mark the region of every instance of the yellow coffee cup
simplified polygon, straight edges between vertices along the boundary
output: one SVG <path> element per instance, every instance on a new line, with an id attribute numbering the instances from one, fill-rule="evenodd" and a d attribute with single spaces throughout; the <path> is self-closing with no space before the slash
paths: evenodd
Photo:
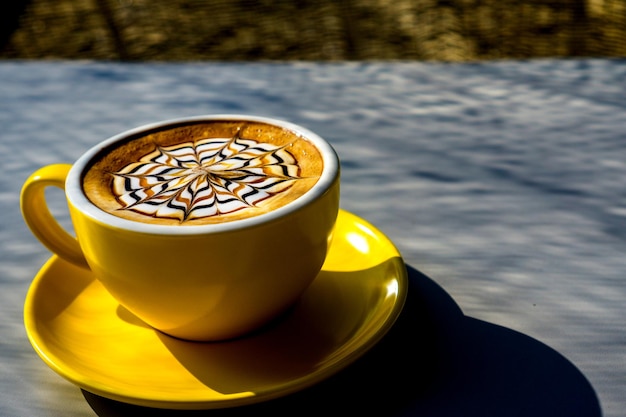
<path id="1" fill-rule="evenodd" d="M 122 306 L 156 329 L 175 337 L 198 341 L 217 341 L 241 336 L 266 324 L 293 305 L 319 273 L 326 256 L 339 207 L 339 160 L 333 148 L 317 134 L 292 123 L 261 117 L 237 115 L 211 115 L 172 120 L 140 127 L 117 135 L 90 149 L 72 165 L 56 164 L 40 168 L 27 179 L 21 192 L 21 207 L 24 219 L 36 237 L 55 254 L 72 263 L 89 269 Z M 151 160 L 110 176 L 131 190 L 113 200 L 123 202 L 130 196 L 145 199 L 118 209 L 103 209 L 87 196 L 84 187 L 84 179 L 96 160 L 137 139 L 145 137 L 155 138 L 154 152 L 146 157 Z M 184 222 L 152 222 L 160 216 L 171 217 L 180 204 L 189 204 L 186 192 L 198 199 L 201 180 L 215 189 L 216 202 L 210 223 Z M 219 135 L 208 142 L 207 149 L 218 139 L 228 144 L 228 151 L 213 152 L 223 160 L 204 158 L 203 162 L 183 160 L 188 149 L 199 149 L 193 136 L 184 140 L 187 147 L 172 145 L 172 132 L 225 132 L 235 126 L 232 135 Z M 45 198 L 45 189 L 50 186 L 64 189 L 76 238 L 64 230 L 49 211 Z M 314 179 L 297 177 L 295 166 L 301 156 L 291 151 L 290 137 L 313 147 L 321 165 L 320 175 Z M 233 207 L 237 213 L 289 193 L 301 180 L 311 181 L 312 185 L 295 198 L 249 217 L 221 220 L 222 213 Z M 195 184 L 156 193 L 153 181 L 164 183 L 164 174 L 153 174 L 154 164 L 175 164 Z M 268 160 L 280 167 L 279 179 L 274 179 L 275 186 L 261 176 Z M 266 128 L 284 142 L 269 146 L 261 134 Z M 186 207 L 182 216 L 186 219 L 197 213 L 196 218 L 202 217 L 207 209 L 193 211 Z M 287 158 L 277 153 L 275 158 L 265 157 L 277 148 L 288 150 Z M 170 132 L 168 144 L 158 143 L 161 132 Z M 140 178 L 135 176 L 140 168 L 150 174 Z M 180 185 L 182 180 L 168 178 L 166 183 Z M 243 201 L 255 192 L 256 200 Z M 175 168 L 163 169 L 169 176 Z M 148 187 L 138 191 L 135 184 Z M 120 212 L 128 213 L 132 216 L 120 217 Z M 152 210 L 156 202 L 164 205 Z M 284 162 L 293 155 L 294 162 Z"/>

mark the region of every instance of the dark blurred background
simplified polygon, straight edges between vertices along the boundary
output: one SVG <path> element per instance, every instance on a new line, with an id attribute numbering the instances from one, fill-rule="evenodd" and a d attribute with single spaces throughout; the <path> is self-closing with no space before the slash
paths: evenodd
<path id="1" fill-rule="evenodd" d="M 380 59 L 462 61 L 509 58 L 552 57 L 626 57 L 626 0 L 260 0 L 11 0 L 0 4 L 0 58 L 11 59 L 181 60 L 371 60 Z"/>

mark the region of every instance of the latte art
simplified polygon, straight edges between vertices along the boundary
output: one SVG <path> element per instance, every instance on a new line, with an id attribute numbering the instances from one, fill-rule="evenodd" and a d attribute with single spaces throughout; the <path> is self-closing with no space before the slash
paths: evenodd
<path id="1" fill-rule="evenodd" d="M 82 179 L 83 192 L 92 203 L 109 214 L 132 221 L 171 226 L 190 226 L 214 224 L 237 221 L 270 213 L 292 203 L 308 192 L 319 180 L 324 168 L 323 158 L 316 146 L 305 137 L 289 129 L 262 122 L 215 119 L 154 128 L 103 148 L 93 158 Z"/>
<path id="2" fill-rule="evenodd" d="M 260 202 L 287 190 L 299 179 L 300 169 L 295 158 L 283 147 L 236 136 L 232 138 L 208 138 L 159 148 L 113 174 L 112 191 L 123 210 L 130 210 L 144 215 L 160 218 L 177 219 L 181 222 L 235 212 L 246 208 L 253 207 Z"/>

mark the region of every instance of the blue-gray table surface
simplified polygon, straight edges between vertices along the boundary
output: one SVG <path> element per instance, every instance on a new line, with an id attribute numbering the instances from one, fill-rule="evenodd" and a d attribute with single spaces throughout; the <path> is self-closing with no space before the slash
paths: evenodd
<path id="1" fill-rule="evenodd" d="M 295 396 L 248 408 L 230 410 L 225 414 L 250 415 L 260 412 L 298 416 L 298 407 L 311 411 L 335 410 L 382 415 L 441 416 L 623 416 L 626 402 L 626 60 L 550 60 L 458 64 L 422 63 L 192 63 L 0 62 L 0 265 L 0 416 L 83 416 L 135 414 L 136 409 L 94 398 L 58 376 L 39 359 L 26 338 L 22 317 L 24 299 L 32 278 L 51 254 L 30 234 L 19 213 L 19 191 L 24 180 L 38 166 L 56 162 L 72 162 L 88 148 L 114 134 L 147 123 L 184 116 L 214 113 L 245 113 L 290 120 L 314 130 L 334 145 L 342 160 L 341 206 L 373 223 L 393 240 L 409 267 L 410 291 L 405 311 L 387 337 L 373 351 L 334 378 Z M 55 211 L 65 225 L 68 221 L 61 197 L 53 195 Z"/>

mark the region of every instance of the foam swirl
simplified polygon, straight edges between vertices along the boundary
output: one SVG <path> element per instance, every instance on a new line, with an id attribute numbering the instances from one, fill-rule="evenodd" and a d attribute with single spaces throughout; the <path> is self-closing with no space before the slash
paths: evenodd
<path id="1" fill-rule="evenodd" d="M 294 157 L 285 148 L 236 136 L 232 138 L 210 138 L 159 148 L 113 174 L 112 190 L 123 210 L 131 210 L 149 216 L 185 221 L 225 214 L 255 206 L 260 202 L 286 190 L 299 178 L 300 169 Z"/>

